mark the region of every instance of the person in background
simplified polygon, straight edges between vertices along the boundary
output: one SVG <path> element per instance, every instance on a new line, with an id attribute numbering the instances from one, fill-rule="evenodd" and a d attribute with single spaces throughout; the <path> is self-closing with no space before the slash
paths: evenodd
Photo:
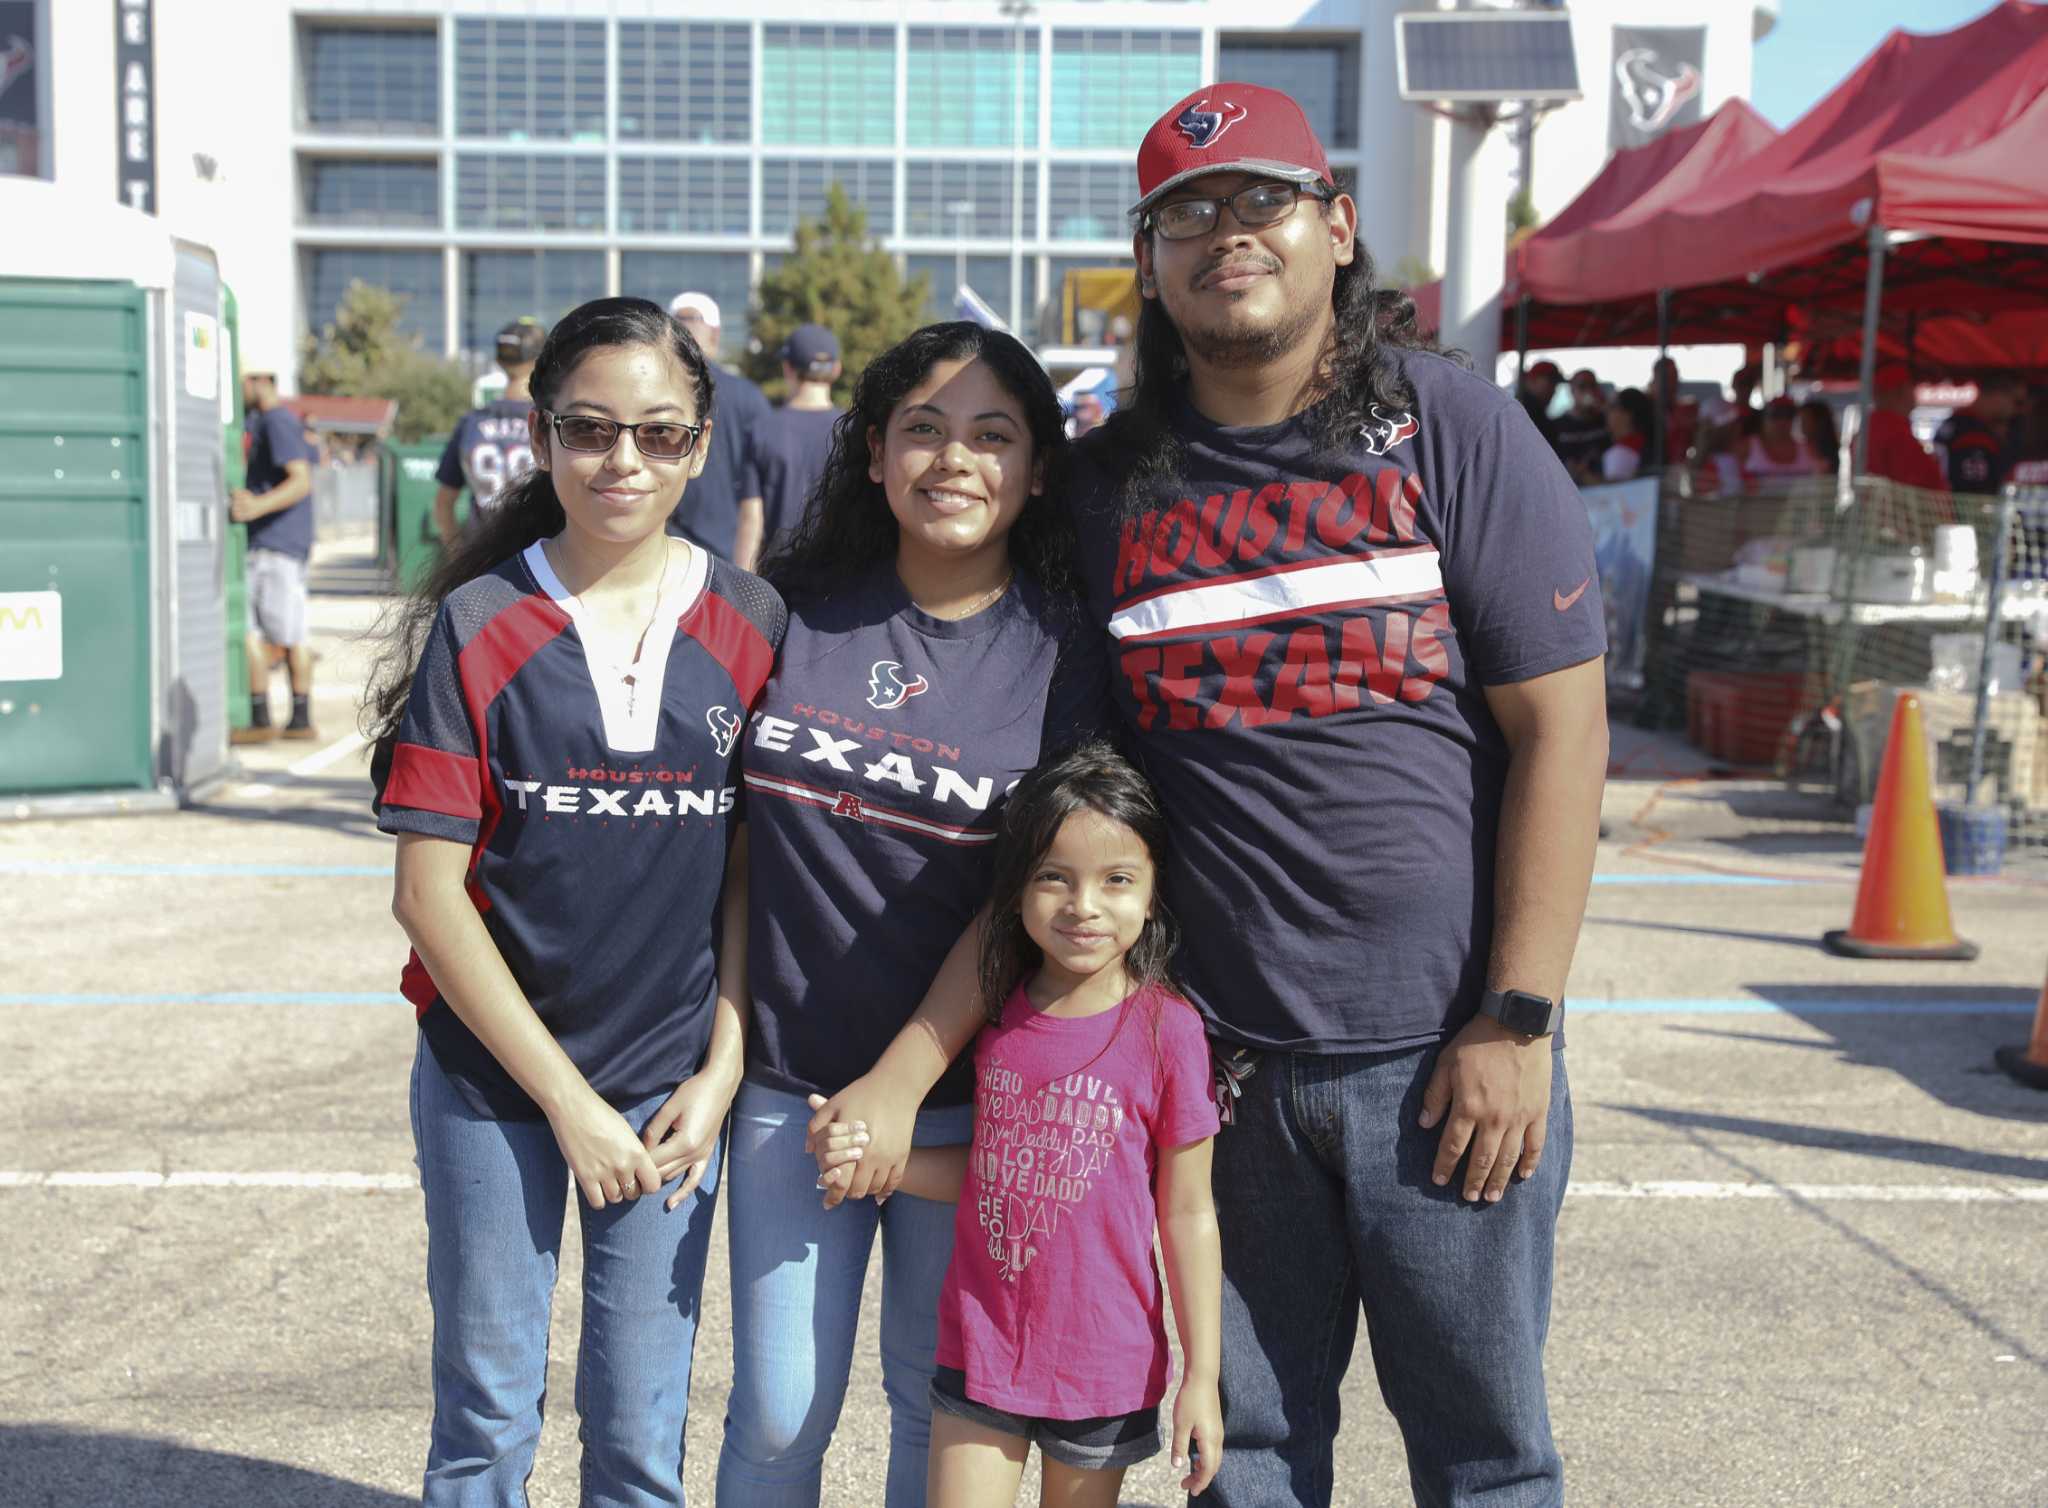
<path id="1" fill-rule="evenodd" d="M 1563 379 L 1563 372 L 1554 362 L 1544 359 L 1525 369 L 1517 394 L 1517 399 L 1542 437 L 1555 450 L 1557 446 L 1557 430 L 1549 412 L 1557 388 Z"/>
<path id="2" fill-rule="evenodd" d="M 1071 438 L 1078 439 L 1097 428 L 1104 422 L 1105 414 L 1101 398 L 1095 392 L 1085 392 L 1076 397 L 1068 430 Z"/>
<path id="3" fill-rule="evenodd" d="M 1732 398 L 1715 398 L 1702 409 L 1701 420 L 1703 425 L 1726 431 L 1733 439 L 1739 440 L 1757 433 L 1761 417 L 1754 405 L 1754 394 L 1760 380 L 1760 369 L 1753 365 L 1745 365 L 1734 373 L 1731 379 Z"/>
<path id="4" fill-rule="evenodd" d="M 2009 373 L 1985 373 L 1977 379 L 1978 396 L 1974 402 L 1945 421 L 1935 435 L 1936 452 L 1944 458 L 1948 486 L 1957 493 L 1991 494 L 2000 486 L 2007 468 L 2007 433 L 2020 406 L 2023 390 L 2021 380 Z"/>
<path id="5" fill-rule="evenodd" d="M 1609 442 L 1595 467 L 1584 467 L 1580 480 L 1587 482 L 1619 482 L 1633 479 L 1644 467 L 1650 443 L 1654 414 L 1650 400 L 1640 389 L 1626 388 L 1616 393 L 1606 412 Z"/>
<path id="6" fill-rule="evenodd" d="M 244 378 L 245 428 L 249 437 L 245 487 L 231 494 L 230 520 L 248 525 L 246 572 L 250 626 L 246 641 L 251 703 L 251 726 L 231 731 L 230 742 L 240 745 L 268 742 L 273 739 L 314 740 L 318 735 L 310 720 L 312 655 L 305 641 L 307 613 L 306 573 L 314 536 L 313 469 L 316 452 L 298 416 L 281 402 L 273 372 L 248 372 Z M 271 722 L 268 692 L 270 676 L 281 660 L 287 665 L 292 700 L 290 720 L 280 733 Z"/>
<path id="7" fill-rule="evenodd" d="M 2018 485 L 2037 487 L 2048 483 L 2048 390 L 2035 388 L 2027 390 L 2021 412 L 2015 416 L 2012 435 L 2008 450 L 2012 463 L 2007 480 Z"/>
<path id="8" fill-rule="evenodd" d="M 1699 423 L 1698 405 L 1695 400 L 1681 396 L 1679 372 L 1674 358 L 1666 356 L 1658 359 L 1653 368 L 1653 386 L 1655 408 L 1662 411 L 1663 423 L 1661 442 L 1653 427 L 1650 439 L 1651 461 L 1658 467 L 1682 461 L 1691 450 Z"/>
<path id="9" fill-rule="evenodd" d="M 1910 421 L 1916 386 L 1908 366 L 1897 361 L 1880 364 L 1875 375 L 1873 412 L 1870 417 L 1864 465 L 1865 474 L 1923 490 L 1940 492 L 1945 486 L 1941 463 L 1914 434 Z"/>
<path id="10" fill-rule="evenodd" d="M 1760 431 L 1740 452 L 1741 467 L 1746 482 L 1774 481 L 1812 477 L 1821 474 L 1821 463 L 1810 446 L 1794 431 L 1799 408 L 1791 398 L 1781 395 L 1771 399 L 1763 409 Z"/>
<path id="11" fill-rule="evenodd" d="M 714 398 L 704 469 L 669 522 L 668 532 L 700 544 L 713 553 L 749 570 L 758 557 L 765 513 L 759 469 L 759 439 L 773 419 L 773 409 L 759 387 L 727 364 L 721 363 Z M 714 362 L 720 351 L 721 313 L 718 303 L 708 294 L 687 290 L 670 301 L 669 312 Z"/>
<path id="12" fill-rule="evenodd" d="M 1824 400 L 1812 398 L 1801 404 L 1797 410 L 1796 429 L 1798 436 L 1812 452 L 1822 475 L 1832 476 L 1838 473 L 1840 458 L 1840 444 L 1839 433 L 1832 408 Z"/>
<path id="13" fill-rule="evenodd" d="M 1560 459 L 1574 475 L 1597 466 L 1602 455 L 1611 442 L 1606 415 L 1607 400 L 1600 381 L 1592 370 L 1581 368 L 1570 379 L 1572 407 L 1554 421 L 1552 443 Z"/>
<path id="14" fill-rule="evenodd" d="M 495 342 L 496 360 L 508 379 L 502 396 L 458 420 L 435 474 L 439 487 L 434 502 L 435 527 L 444 547 L 457 537 L 456 501 L 465 485 L 471 493 L 471 522 L 496 503 L 505 488 L 533 465 L 527 421 L 533 407 L 528 385 L 547 332 L 537 319 L 524 315 L 498 331 Z"/>
<path id="15" fill-rule="evenodd" d="M 791 332 L 780 353 L 788 397 L 756 437 L 763 512 L 762 539 L 754 558 L 763 560 L 772 546 L 800 524 L 810 490 L 824 473 L 832 444 L 834 426 L 842 411 L 833 401 L 832 390 L 842 373 L 839 344 L 832 331 L 821 325 L 804 323 Z"/>

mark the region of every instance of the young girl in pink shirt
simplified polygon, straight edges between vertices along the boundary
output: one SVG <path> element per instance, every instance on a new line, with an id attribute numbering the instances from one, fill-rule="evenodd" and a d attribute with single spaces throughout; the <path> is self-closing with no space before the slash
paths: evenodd
<path id="1" fill-rule="evenodd" d="M 1221 1269 L 1209 1167 L 1218 1118 L 1202 1021 L 1168 983 L 1175 927 L 1156 888 L 1165 863 L 1166 821 L 1143 776 L 1100 742 L 1042 764 L 1021 782 L 1006 807 L 996 847 L 994 892 L 980 950 L 980 986 L 988 1021 L 975 1043 L 976 1119 L 972 1147 L 915 1150 L 901 1189 L 928 1199 L 958 1200 L 953 1259 L 942 1290 L 928 1481 L 929 1508 L 987 1508 L 1014 1503 L 1031 1443 L 1040 1445 L 1045 1503 L 1114 1505 L 1126 1469 L 1160 1450 L 1158 1411 L 1170 1372 L 1161 1285 L 1152 1250 L 1156 1225 L 1186 1365 L 1173 1412 L 1173 1460 L 1188 1493 L 1202 1492 L 1216 1472 L 1223 1446 L 1218 1385 Z M 825 1162 L 857 1161 L 865 1133 L 858 1122 L 828 1128 Z"/>

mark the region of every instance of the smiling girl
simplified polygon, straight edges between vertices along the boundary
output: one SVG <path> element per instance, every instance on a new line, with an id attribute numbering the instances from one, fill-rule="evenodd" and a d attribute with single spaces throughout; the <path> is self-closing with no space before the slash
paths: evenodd
<path id="1" fill-rule="evenodd" d="M 582 1194 L 583 1322 L 576 1390 L 585 1503 L 678 1505 L 689 1373 L 718 1172 L 720 1130 L 739 1078 L 746 1013 L 746 836 L 737 814 L 737 737 L 769 671 L 786 615 L 764 583 L 662 532 L 701 460 L 713 385 L 705 357 L 657 305 L 609 298 L 577 308 L 549 334 L 532 373 L 534 465 L 406 608 L 371 702 L 381 828 L 398 835 L 394 910 L 414 946 L 402 987 L 420 1014 L 411 1109 L 428 1224 L 435 1414 L 423 1495 L 426 1505 L 522 1504 L 541 1424 L 551 1303 L 568 1188 Z"/>
<path id="2" fill-rule="evenodd" d="M 1062 414 L 1045 372 L 1018 341 L 966 322 L 921 329 L 863 372 L 802 526 L 765 572 L 790 601 L 789 636 L 746 736 L 746 772 L 754 877 L 748 936 L 754 1025 L 733 1120 L 728 1193 L 734 1304 L 734 1378 L 719 1469 L 719 1502 L 749 1508 L 819 1504 L 822 1463 L 847 1391 L 865 1274 L 878 1230 L 883 1244 L 881 1363 L 892 1426 L 885 1502 L 892 1508 L 923 1504 L 938 1296 L 952 1244 L 952 1210 L 912 1195 L 820 1210 L 807 1138 L 808 1095 L 831 1094 L 876 1061 L 916 1008 L 986 896 L 1000 804 L 1019 775 L 1093 724 L 1105 693 L 1099 636 L 1072 632 L 1063 513 L 1044 496 L 1063 444 Z M 910 1095 L 893 1131 L 906 1144 L 964 1144 L 971 1134 L 970 1065 L 964 1063 L 922 1100 Z"/>

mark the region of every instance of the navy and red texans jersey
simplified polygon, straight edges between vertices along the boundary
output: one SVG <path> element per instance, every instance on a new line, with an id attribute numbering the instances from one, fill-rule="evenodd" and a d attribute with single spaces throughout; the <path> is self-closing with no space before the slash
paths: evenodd
<path id="1" fill-rule="evenodd" d="M 748 1039 L 748 1077 L 788 1093 L 834 1093 L 872 1066 L 924 997 L 948 951 L 988 897 L 997 823 L 1010 787 L 1044 755 L 1099 731 L 1108 713 L 1101 635 L 1080 619 L 1075 602 L 1053 603 L 1025 576 L 988 608 L 960 621 L 934 618 L 914 605 L 891 565 L 823 600 L 793 602 L 783 652 L 746 732 L 745 770 L 750 836 L 749 985 L 755 1007 Z M 973 1093 L 971 1055 L 964 1053 L 925 1100 L 933 1106 L 966 1103 Z"/>
<path id="2" fill-rule="evenodd" d="M 1485 699 L 1486 687 L 1532 679 L 1600 656 L 1607 638 L 1589 515 L 1576 488 L 1517 402 L 1438 355 L 1392 351 L 1415 395 L 1410 409 L 1375 407 L 1349 444 L 1328 448 L 1310 431 L 1315 412 L 1273 426 L 1229 428 L 1208 422 L 1181 397 L 1174 428 L 1183 448 L 1178 481 L 1129 498 L 1118 491 L 1114 424 L 1081 442 L 1074 481 L 1081 568 L 1093 621 L 1109 631 L 1114 694 L 1134 753 L 1158 789 L 1172 828 L 1167 892 L 1184 934 L 1177 965 L 1188 995 L 1220 1038 L 1247 1046 L 1313 1052 L 1390 1051 L 1435 1041 L 1477 1010 L 1493 940 L 1495 836 L 1507 777 L 1507 745 Z"/>
<path id="3" fill-rule="evenodd" d="M 536 545 L 448 596 L 423 651 L 378 808 L 383 831 L 422 834 L 471 846 L 468 889 L 494 942 L 534 1010 L 600 1096 L 620 1107 L 671 1089 L 697 1069 L 709 1039 L 716 989 L 715 930 L 730 824 L 738 820 L 739 736 L 769 674 L 787 621 L 780 597 L 760 579 L 695 549 L 686 581 L 657 610 L 676 626 L 666 654 L 635 688 L 630 715 L 616 672 L 589 663 L 574 620 L 579 612 Z M 435 1057 L 480 1112 L 504 1118 L 535 1118 L 540 1112 L 446 1003 L 415 952 L 401 981 Z"/>

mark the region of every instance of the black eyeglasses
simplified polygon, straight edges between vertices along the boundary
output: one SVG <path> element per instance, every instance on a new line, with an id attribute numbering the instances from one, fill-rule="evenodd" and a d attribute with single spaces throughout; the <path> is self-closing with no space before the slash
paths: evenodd
<path id="1" fill-rule="evenodd" d="M 1163 239 L 1182 240 L 1208 233 L 1217 224 L 1221 208 L 1227 205 L 1241 226 L 1258 229 L 1286 219 L 1304 196 L 1325 202 L 1329 196 L 1290 182 L 1268 181 L 1250 184 L 1227 197 L 1176 199 L 1147 214 L 1145 228 L 1156 230 Z"/>
<path id="2" fill-rule="evenodd" d="M 630 425 L 597 416 L 544 413 L 563 447 L 574 452 L 603 453 L 613 449 L 622 430 L 632 431 L 636 448 L 645 459 L 669 461 L 682 459 L 691 452 L 706 426 L 667 421 L 648 421 Z"/>

